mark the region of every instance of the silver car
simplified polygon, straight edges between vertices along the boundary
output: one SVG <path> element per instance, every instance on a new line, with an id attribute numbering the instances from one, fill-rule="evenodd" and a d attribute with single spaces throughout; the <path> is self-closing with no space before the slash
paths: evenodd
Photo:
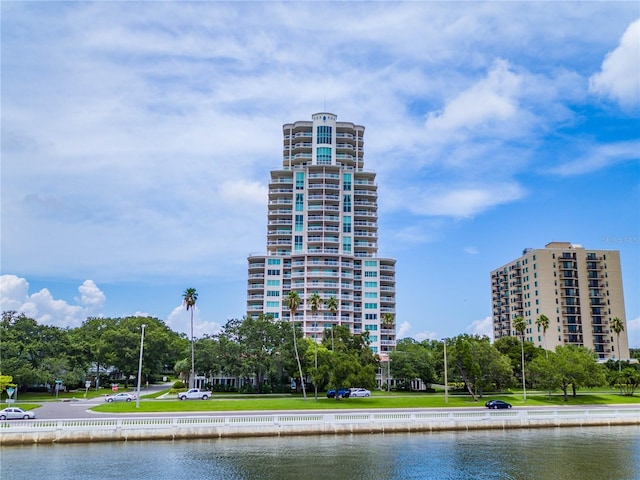
<path id="1" fill-rule="evenodd" d="M 0 411 L 0 420 L 19 419 L 36 419 L 36 413 L 30 410 L 26 411 L 16 407 L 8 407 Z"/>
<path id="2" fill-rule="evenodd" d="M 351 388 L 350 393 L 350 398 L 357 397 L 369 397 L 371 396 L 371 392 L 369 390 L 362 388 Z"/>
<path id="3" fill-rule="evenodd" d="M 123 392 L 115 394 L 106 396 L 105 399 L 106 402 L 123 401 L 129 402 L 133 400 L 136 400 L 136 395 L 131 393 L 130 393 Z"/>

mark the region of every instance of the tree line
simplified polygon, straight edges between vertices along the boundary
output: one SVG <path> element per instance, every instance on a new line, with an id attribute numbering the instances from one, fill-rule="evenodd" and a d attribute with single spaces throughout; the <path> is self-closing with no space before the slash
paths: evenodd
<path id="1" fill-rule="evenodd" d="M 559 346 L 553 351 L 548 351 L 528 341 L 523 342 L 516 337 L 503 337 L 490 344 L 489 337 L 464 334 L 446 340 L 447 344 L 447 373 L 450 387 L 467 393 L 477 400 L 485 393 L 520 388 L 527 387 L 547 391 L 562 391 L 566 401 L 570 393 L 574 397 L 578 389 L 608 385 L 617 388 L 625 395 L 632 395 L 640 385 L 640 365 L 610 360 L 604 364 L 598 363 L 596 355 L 587 348 L 573 345 Z M 410 338 L 398 340 L 396 349 L 390 355 L 390 374 L 396 384 L 396 388 L 410 390 L 413 379 L 420 379 L 426 384 L 444 384 L 444 345 L 442 341 L 429 340 L 418 342 Z"/>
<path id="2" fill-rule="evenodd" d="M 305 337 L 298 324 L 264 315 L 229 320 L 219 332 L 193 341 L 184 334 L 174 332 L 161 320 L 153 317 L 89 318 L 78 328 L 62 328 L 40 324 L 25 315 L 3 311 L 0 327 L 0 377 L 9 378 L 22 389 L 61 381 L 71 388 L 83 386 L 86 379 L 106 370 L 116 370 L 126 384 L 137 376 L 141 328 L 145 324 L 143 379 L 151 381 L 169 373 L 176 373 L 188 380 L 191 370 L 207 378 L 239 378 L 245 391 L 261 393 L 298 391 L 306 395 L 306 390 L 320 391 L 358 386 L 371 389 L 391 378 L 394 389 L 411 390 L 417 378 L 428 385 L 444 383 L 444 346 L 442 341 L 401 339 L 387 361 L 371 350 L 368 333 L 352 335 L 346 325 L 324 329 L 319 341 Z M 547 351 L 515 337 L 504 337 L 491 343 L 488 337 L 463 334 L 447 340 L 447 372 L 450 385 L 478 399 L 488 392 L 522 388 L 523 380 L 527 387 L 551 391 L 560 389 L 567 398 L 581 388 L 608 385 L 615 386 L 624 394 L 633 394 L 640 383 L 640 367 L 627 362 L 599 364 L 592 352 L 582 347 L 560 346 L 554 351 Z M 218 390 L 230 388 L 221 382 L 209 386 Z M 289 306 L 292 313 L 299 307 L 294 304 Z"/>

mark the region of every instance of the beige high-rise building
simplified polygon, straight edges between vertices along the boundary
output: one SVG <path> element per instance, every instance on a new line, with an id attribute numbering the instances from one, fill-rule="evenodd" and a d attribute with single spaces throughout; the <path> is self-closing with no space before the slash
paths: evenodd
<path id="1" fill-rule="evenodd" d="M 319 342 L 325 330 L 337 325 L 347 326 L 353 334 L 368 331 L 372 350 L 383 357 L 396 346 L 395 313 L 395 259 L 378 257 L 378 218 L 376 173 L 364 168 L 364 127 L 348 122 L 340 122 L 334 113 L 316 113 L 308 120 L 283 125 L 283 167 L 271 171 L 267 218 L 267 253 L 248 257 L 247 316 L 263 314 L 299 323 L 305 335 Z M 285 303 L 286 297 L 291 290 L 297 291 L 301 299 L 300 307 L 293 320 Z M 317 312 L 312 312 L 309 299 L 315 293 L 324 301 Z M 333 310 L 327 302 L 332 298 L 338 303 Z"/>
<path id="2" fill-rule="evenodd" d="M 516 335 L 511 322 L 518 316 L 523 317 L 526 323 L 525 339 L 549 350 L 554 350 L 557 345 L 575 345 L 587 347 L 595 352 L 602 362 L 608 359 L 629 359 L 629 352 L 619 251 L 586 249 L 580 245 L 563 242 L 551 242 L 542 249 L 525 249 L 522 256 L 491 272 L 492 303 L 494 338 Z M 617 317 L 623 322 L 624 329 L 618 337 L 611 327 L 611 321 Z M 549 320 L 549 327 L 545 332 L 535 322 L 543 313 Z"/>

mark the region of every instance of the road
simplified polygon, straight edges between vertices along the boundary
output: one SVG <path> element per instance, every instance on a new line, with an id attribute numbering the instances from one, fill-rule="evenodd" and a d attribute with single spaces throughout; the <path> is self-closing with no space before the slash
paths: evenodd
<path id="1" fill-rule="evenodd" d="M 269 412 L 253 412 L 243 411 L 233 412 L 227 411 L 219 412 L 215 411 L 197 412 L 191 412 L 129 413 L 120 414 L 96 412 L 90 411 L 89 409 L 104 402 L 103 397 L 90 399 L 80 399 L 72 401 L 60 401 L 44 402 L 36 411 L 37 419 L 62 419 L 95 418 L 99 415 L 103 418 L 112 418 L 137 416 L 152 417 L 201 416 L 228 416 L 236 414 L 245 416 L 255 414 L 277 414 L 277 411 Z M 639 405 L 595 405 L 591 406 L 581 405 L 553 406 L 515 407 L 519 410 L 530 410 L 570 408 L 595 410 L 600 409 L 615 409 L 619 410 L 630 409 L 637 409 Z M 470 411 L 477 412 L 479 407 L 453 407 L 451 408 L 429 408 L 429 412 L 449 412 L 453 410 L 460 412 Z M 166 389 L 165 385 L 156 385 L 143 390 L 142 395 Z M 414 411 L 422 411 L 426 409 L 384 409 L 388 411 L 397 411 L 401 412 Z M 319 410 L 297 410 L 296 414 L 318 413 Z M 364 408 L 357 411 L 366 413 L 379 412 L 381 409 L 368 409 Z M 320 410 L 323 413 L 331 413 L 331 410 Z M 334 411 L 344 413 L 344 409 Z M 143 396 L 141 401 L 145 401 Z"/>

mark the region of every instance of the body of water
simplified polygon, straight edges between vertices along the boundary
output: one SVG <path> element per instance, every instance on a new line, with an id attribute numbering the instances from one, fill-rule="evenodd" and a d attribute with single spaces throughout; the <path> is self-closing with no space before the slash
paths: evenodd
<path id="1" fill-rule="evenodd" d="M 640 427 L 592 427 L 588 428 L 570 428 L 398 434 L 352 435 L 179 441 L 171 442 L 159 441 L 3 447 L 0 452 L 0 475 L 3 480 L 60 479 L 71 480 L 114 479 L 156 480 L 160 479 L 269 480 L 306 479 L 338 480 L 385 479 L 407 479 L 620 480 L 640 480 Z"/>

